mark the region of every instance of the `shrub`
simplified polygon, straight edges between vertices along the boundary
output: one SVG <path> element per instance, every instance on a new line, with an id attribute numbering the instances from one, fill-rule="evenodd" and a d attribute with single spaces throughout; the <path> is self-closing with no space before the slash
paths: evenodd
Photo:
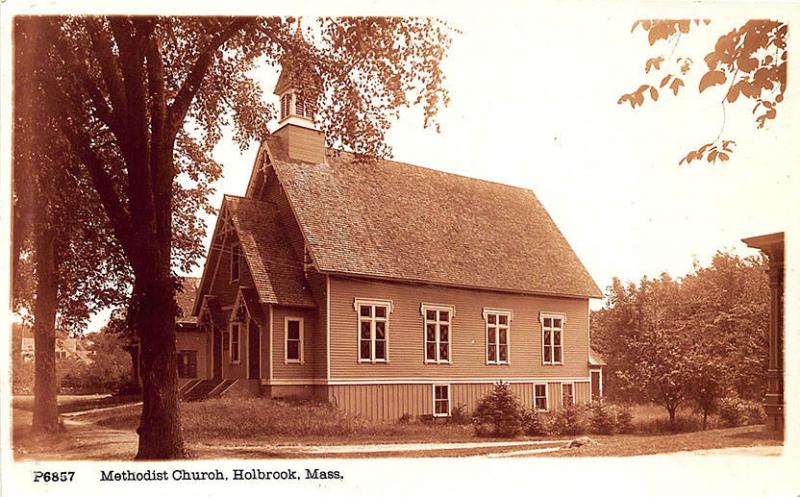
<path id="1" fill-rule="evenodd" d="M 607 407 L 607 409 L 612 417 L 613 416 L 615 420 L 615 428 L 617 433 L 629 434 L 633 432 L 633 417 L 631 411 L 627 406 L 612 404 Z"/>
<path id="2" fill-rule="evenodd" d="M 413 417 L 414 416 L 409 413 L 404 413 L 398 420 L 399 425 L 400 424 L 408 424 L 412 422 L 413 421 Z"/>
<path id="3" fill-rule="evenodd" d="M 522 426 L 522 409 L 518 400 L 511 390 L 508 383 L 501 382 L 494 385 L 491 391 L 479 401 L 473 414 L 472 421 L 477 435 L 481 436 L 512 437 L 520 433 Z"/>
<path id="4" fill-rule="evenodd" d="M 585 416 L 585 412 L 578 406 L 572 404 L 561 409 L 556 413 L 552 430 L 555 434 L 562 435 L 576 435 L 585 433 L 586 429 Z"/>
<path id="5" fill-rule="evenodd" d="M 734 427 L 749 424 L 762 424 L 766 418 L 762 405 L 758 402 L 742 399 L 737 396 L 729 396 L 721 399 L 718 404 L 718 412 L 720 424 L 725 427 Z"/>
<path id="6" fill-rule="evenodd" d="M 468 413 L 465 405 L 459 404 L 451 410 L 451 414 L 449 418 L 449 422 L 459 425 L 467 425 L 471 423 L 471 418 Z"/>
<path id="7" fill-rule="evenodd" d="M 592 433 L 609 435 L 617 432 L 617 422 L 616 411 L 611 409 L 603 401 L 595 401 L 590 404 L 589 409 L 589 427 Z"/>
<path id="8" fill-rule="evenodd" d="M 638 433 L 647 434 L 680 433 L 684 433 L 698 431 L 702 430 L 702 421 L 700 417 L 696 416 L 685 416 L 677 415 L 673 424 L 667 417 L 651 419 L 635 423 L 633 430 Z"/>
<path id="9" fill-rule="evenodd" d="M 549 435 L 549 425 L 546 413 L 542 413 L 534 408 L 529 409 L 524 409 L 522 416 L 522 430 L 524 434 L 534 436 Z"/>

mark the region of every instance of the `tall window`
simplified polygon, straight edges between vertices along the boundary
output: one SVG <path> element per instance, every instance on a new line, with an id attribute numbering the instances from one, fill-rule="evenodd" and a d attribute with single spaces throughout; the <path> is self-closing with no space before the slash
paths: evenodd
<path id="1" fill-rule="evenodd" d="M 230 264 L 230 278 L 231 282 L 238 281 L 240 277 L 240 271 L 241 249 L 240 245 L 238 243 L 234 243 L 232 246 Z"/>
<path id="2" fill-rule="evenodd" d="M 359 362 L 386 362 L 388 355 L 388 317 L 390 310 L 390 302 L 366 301 L 357 301 L 355 305 L 359 316 Z"/>
<path id="3" fill-rule="evenodd" d="M 509 336 L 511 315 L 510 311 L 493 310 L 485 309 L 484 316 L 486 324 L 487 364 L 509 364 Z"/>
<path id="4" fill-rule="evenodd" d="M 422 311 L 424 322 L 425 344 L 425 362 L 432 363 L 450 363 L 451 322 L 453 313 L 453 308 L 449 306 L 434 306 L 422 305 Z"/>
<path id="5" fill-rule="evenodd" d="M 563 364 L 562 341 L 564 317 L 559 315 L 545 315 L 541 318 L 542 322 L 543 338 L 543 364 Z"/>
<path id="6" fill-rule="evenodd" d="M 434 385 L 434 416 L 439 417 L 445 417 L 450 415 L 450 385 Z"/>
<path id="7" fill-rule="evenodd" d="M 240 362 L 240 328 L 241 326 L 239 322 L 235 322 L 231 324 L 230 343 L 230 356 L 231 362 L 236 363 Z"/>
<path id="8" fill-rule="evenodd" d="M 548 409 L 547 388 L 547 384 L 534 384 L 534 406 L 536 410 L 545 411 Z"/>
<path id="9" fill-rule="evenodd" d="M 285 321 L 285 363 L 303 363 L 303 318 L 287 317 Z"/>
<path id="10" fill-rule="evenodd" d="M 562 391 L 562 406 L 566 407 L 567 406 L 574 405 L 574 385 L 571 383 L 565 383 L 561 385 Z"/>
<path id="11" fill-rule="evenodd" d="M 197 351 L 192 351 L 182 350 L 177 352 L 178 366 L 178 378 L 197 378 Z"/>

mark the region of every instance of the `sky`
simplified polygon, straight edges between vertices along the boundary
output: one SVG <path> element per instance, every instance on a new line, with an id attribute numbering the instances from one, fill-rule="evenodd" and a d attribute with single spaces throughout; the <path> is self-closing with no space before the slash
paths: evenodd
<path id="1" fill-rule="evenodd" d="M 658 13 L 658 8 L 647 12 L 620 8 L 620 4 L 543 4 L 542 9 L 512 2 L 499 9 L 476 10 L 469 13 L 440 13 L 458 30 L 443 68 L 452 101 L 440 114 L 441 132 L 423 128 L 420 109 L 406 109 L 387 137 L 397 160 L 440 170 L 533 189 L 600 288 L 605 289 L 616 276 L 627 282 L 666 272 L 678 277 L 691 271 L 694 259 L 707 264 L 717 250 L 730 250 L 743 256 L 757 253 L 743 244 L 740 238 L 786 230 L 796 203 L 798 150 L 793 141 L 798 121 L 787 118 L 798 113 L 791 83 L 776 119 L 757 131 L 749 101 L 727 105 L 723 129 L 722 87 L 699 94 L 696 88 L 705 68 L 703 60 L 718 37 L 749 18 L 747 11 L 729 6 L 695 14 L 712 18 L 710 25 L 693 28 L 674 48 L 675 56 L 690 56 L 695 63 L 678 97 L 663 91 L 657 103 L 650 100 L 635 110 L 617 103 L 619 97 L 645 83 L 657 83 L 662 77 L 644 74 L 644 62 L 648 58 L 672 53 L 672 44 L 648 45 L 644 31 L 630 31 L 633 20 Z M 257 147 L 242 153 L 227 136 L 215 150 L 214 156 L 225 168 L 211 204 L 220 206 L 223 193 L 242 195 L 245 190 Z M 725 165 L 704 163 L 678 166 L 681 156 L 718 136 L 722 127 L 724 136 L 738 142 L 732 157 Z M 278 100 L 271 92 L 280 69 L 263 66 L 256 74 L 273 103 Z M 215 219 L 209 217 L 207 248 Z M 103 325 L 99 316 L 89 328 Z M 193 274 L 201 275 L 202 263 Z"/>

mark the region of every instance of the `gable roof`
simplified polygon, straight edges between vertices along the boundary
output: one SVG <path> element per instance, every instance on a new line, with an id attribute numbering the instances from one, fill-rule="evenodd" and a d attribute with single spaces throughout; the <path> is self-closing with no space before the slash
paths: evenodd
<path id="1" fill-rule="evenodd" d="M 238 236 L 240 246 L 253 278 L 255 288 L 260 302 L 295 306 L 314 307 L 315 303 L 306 285 L 302 260 L 294 252 L 280 220 L 278 210 L 273 204 L 236 196 L 225 195 L 222 208 L 227 210 Z"/>
<path id="2" fill-rule="evenodd" d="M 328 163 L 313 164 L 288 161 L 273 135 L 267 142 L 272 163 L 306 239 L 312 256 L 320 271 L 386 279 L 406 280 L 451 286 L 529 293 L 600 298 L 600 291 L 536 196 L 529 190 L 437 171 L 390 160 L 368 163 L 356 161 L 352 154 L 328 150 Z"/>

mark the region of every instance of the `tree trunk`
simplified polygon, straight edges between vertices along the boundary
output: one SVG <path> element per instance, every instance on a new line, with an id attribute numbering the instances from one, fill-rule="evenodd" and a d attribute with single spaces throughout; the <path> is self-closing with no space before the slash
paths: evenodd
<path id="1" fill-rule="evenodd" d="M 33 430 L 39 432 L 55 432 L 61 430 L 58 414 L 57 395 L 57 383 L 55 357 L 55 325 L 58 287 L 57 280 L 57 264 L 55 250 L 55 238 L 37 222 L 35 234 L 36 292 L 34 307 L 34 326 L 35 364 Z M 39 215 L 47 217 L 47 208 L 44 204 Z"/>
<path id="2" fill-rule="evenodd" d="M 703 429 L 704 431 L 707 430 L 707 423 L 708 415 L 708 411 L 709 410 L 705 409 L 703 411 Z"/>
<path id="3" fill-rule="evenodd" d="M 140 337 L 143 412 L 138 430 L 139 444 L 136 459 L 174 459 L 186 457 L 181 429 L 177 389 L 177 367 L 174 322 L 175 314 L 174 289 L 168 263 L 164 264 L 158 257 L 153 257 L 148 268 L 137 272 L 134 294 L 136 300 L 137 332 Z"/>
<path id="4" fill-rule="evenodd" d="M 667 407 L 669 414 L 669 422 L 672 429 L 674 430 L 675 428 L 676 422 L 675 424 L 677 406 L 671 406 Z"/>

